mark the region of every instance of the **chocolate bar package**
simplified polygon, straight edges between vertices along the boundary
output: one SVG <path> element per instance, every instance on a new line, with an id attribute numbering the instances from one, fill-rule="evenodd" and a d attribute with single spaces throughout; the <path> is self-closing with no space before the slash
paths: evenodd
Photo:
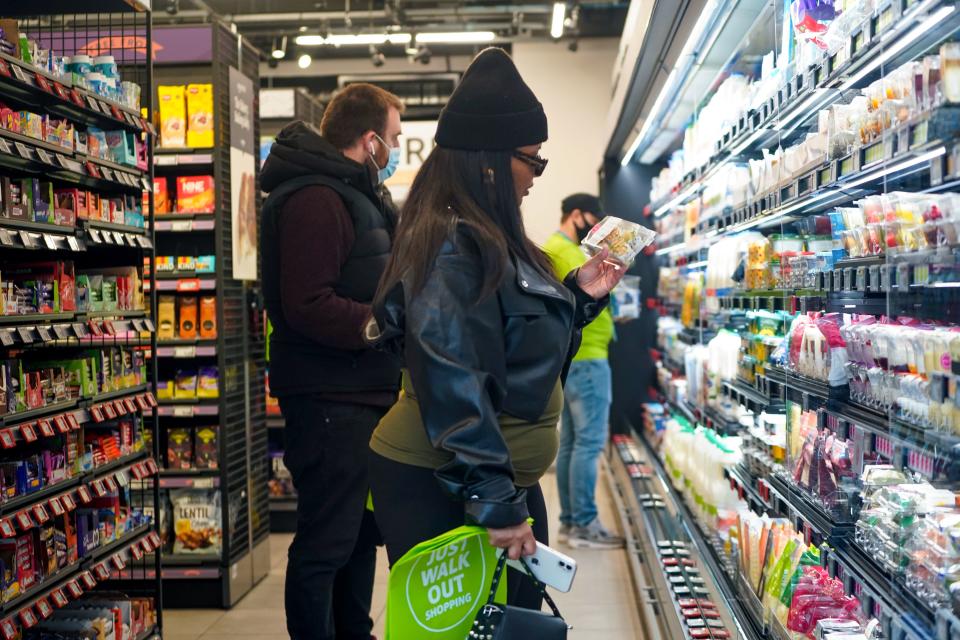
<path id="1" fill-rule="evenodd" d="M 193 445 L 190 428 L 172 428 L 167 431 L 168 440 L 167 457 L 167 468 L 172 469 L 183 470 L 192 468 L 193 464 Z"/>
<path id="2" fill-rule="evenodd" d="M 198 428 L 195 434 L 194 459 L 194 464 L 197 469 L 217 469 L 219 465 L 218 427 L 216 426 Z"/>

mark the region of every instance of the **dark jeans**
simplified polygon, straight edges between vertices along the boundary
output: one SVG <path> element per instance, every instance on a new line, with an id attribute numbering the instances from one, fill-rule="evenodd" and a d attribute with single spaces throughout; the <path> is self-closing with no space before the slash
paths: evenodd
<path id="1" fill-rule="evenodd" d="M 464 524 L 463 504 L 449 498 L 442 490 L 431 469 L 399 463 L 370 452 L 370 481 L 373 494 L 375 516 L 386 546 L 391 566 L 418 543 L 428 540 Z M 508 604 L 539 610 L 542 604 L 542 596 L 530 580 L 508 567 Z M 534 520 L 533 529 L 536 540 L 548 545 L 548 526 L 546 508 L 540 484 L 527 488 L 527 504 L 530 515 Z"/>
<path id="2" fill-rule="evenodd" d="M 352 404 L 328 402 L 313 395 L 282 397 L 279 402 L 286 422 L 284 462 L 290 472 L 298 494 L 296 533 L 288 553 L 285 598 L 288 632 L 293 640 L 369 640 L 373 624 L 369 614 L 376 566 L 376 547 L 381 542 L 374 518 L 365 508 L 369 485 L 367 475 L 370 436 L 386 409 Z"/>

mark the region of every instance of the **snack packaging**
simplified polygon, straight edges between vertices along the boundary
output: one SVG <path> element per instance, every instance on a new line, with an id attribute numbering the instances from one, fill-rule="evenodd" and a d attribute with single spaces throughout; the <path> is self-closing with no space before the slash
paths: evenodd
<path id="1" fill-rule="evenodd" d="M 175 335 L 176 299 L 174 296 L 160 296 L 158 303 L 158 330 L 157 337 L 161 340 L 173 340 Z"/>
<path id="2" fill-rule="evenodd" d="M 189 84 L 186 89 L 188 123 L 187 132 L 187 147 L 213 147 L 214 143 L 213 112 L 213 88 L 211 84 Z"/>
<path id="3" fill-rule="evenodd" d="M 167 468 L 176 470 L 191 469 L 193 464 L 193 445 L 191 437 L 191 431 L 186 428 L 173 428 L 168 430 Z"/>
<path id="4" fill-rule="evenodd" d="M 217 335 L 217 330 L 216 311 L 217 309 L 215 297 L 204 297 L 200 299 L 200 311 L 199 334 L 202 339 L 215 339 Z"/>
<path id="5" fill-rule="evenodd" d="M 193 399 L 197 398 L 197 374 L 193 371 L 178 371 L 176 377 L 174 396 L 178 399 Z"/>
<path id="6" fill-rule="evenodd" d="M 177 212 L 182 214 L 191 213 L 213 213 L 215 204 L 214 176 L 179 176 L 177 180 Z"/>
<path id="7" fill-rule="evenodd" d="M 179 307 L 178 311 L 179 321 L 179 337 L 182 339 L 196 339 L 197 333 L 198 299 L 193 296 L 186 296 L 179 299 Z"/>
<path id="8" fill-rule="evenodd" d="M 581 245 L 590 255 L 595 255 L 605 248 L 609 249 L 609 258 L 618 266 L 629 267 L 640 251 L 653 242 L 657 233 L 643 226 L 611 216 L 607 216 L 597 225 L 590 232 Z"/>
<path id="9" fill-rule="evenodd" d="M 199 372 L 199 378 L 197 384 L 197 397 L 202 398 L 217 398 L 219 395 L 219 388 L 218 371 L 216 367 L 202 367 Z"/>
<path id="10" fill-rule="evenodd" d="M 171 490 L 172 517 L 175 537 L 173 547 L 173 554 L 210 554 L 215 555 L 220 553 L 222 533 L 220 511 L 220 494 L 218 490 L 206 491 L 190 490 Z"/>
<path id="11" fill-rule="evenodd" d="M 164 177 L 155 177 L 153 181 L 154 203 L 154 213 L 157 215 L 171 213 L 171 204 L 168 189 L 168 180 Z"/>
<path id="12" fill-rule="evenodd" d="M 166 148 L 186 146 L 186 119 L 185 90 L 183 86 L 162 86 L 158 86 L 159 103 L 160 133 L 161 146 Z"/>
<path id="13" fill-rule="evenodd" d="M 196 432 L 195 437 L 195 449 L 194 464 L 197 469 L 217 469 L 219 465 L 218 428 L 217 426 L 199 428 Z"/>

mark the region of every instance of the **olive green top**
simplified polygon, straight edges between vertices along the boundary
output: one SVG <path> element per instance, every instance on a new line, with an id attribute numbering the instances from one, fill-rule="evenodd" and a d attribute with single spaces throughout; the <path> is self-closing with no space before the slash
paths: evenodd
<path id="1" fill-rule="evenodd" d="M 561 384 L 558 380 L 544 413 L 538 421 L 530 422 L 502 413 L 499 417 L 500 428 L 510 454 L 515 476 L 515 484 L 519 487 L 529 487 L 536 484 L 555 460 L 559 444 L 557 428 L 563 408 L 563 392 Z M 453 459 L 454 453 L 433 447 L 428 437 L 421 418 L 420 408 L 408 376 L 405 371 L 403 378 L 403 387 L 398 401 L 384 417 L 374 432 L 370 443 L 371 449 L 378 454 L 394 461 L 415 466 L 436 469 Z"/>

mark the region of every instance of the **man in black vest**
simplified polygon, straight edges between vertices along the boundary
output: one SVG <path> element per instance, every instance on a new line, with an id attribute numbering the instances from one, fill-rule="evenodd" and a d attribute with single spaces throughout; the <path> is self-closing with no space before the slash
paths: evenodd
<path id="1" fill-rule="evenodd" d="M 381 541 L 372 514 L 366 510 L 368 492 L 367 461 L 371 432 L 397 397 L 400 373 L 392 358 L 367 348 L 362 332 L 382 272 L 389 256 L 396 215 L 383 182 L 397 167 L 403 105 L 395 95 L 368 84 L 354 84 L 337 94 L 326 108 L 320 131 L 300 121 L 288 125 L 279 135 L 262 170 L 262 186 L 269 194 L 262 211 L 263 287 L 268 314 L 273 325 L 270 371 L 271 392 L 277 397 L 286 422 L 284 459 L 298 492 L 297 531 L 288 555 L 285 596 L 288 632 L 294 640 L 370 640 L 373 623 L 369 615 L 376 564 L 376 546 Z"/>

